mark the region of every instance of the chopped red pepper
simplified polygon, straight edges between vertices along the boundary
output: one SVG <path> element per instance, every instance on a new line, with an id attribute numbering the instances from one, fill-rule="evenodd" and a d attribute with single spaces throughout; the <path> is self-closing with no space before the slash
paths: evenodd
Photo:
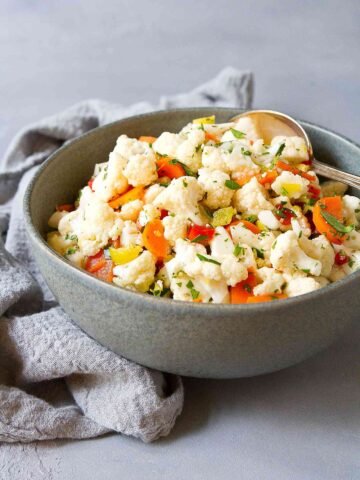
<path id="1" fill-rule="evenodd" d="M 88 185 L 91 189 L 92 190 L 94 191 L 93 188 L 94 177 L 93 177 L 88 181 Z"/>
<path id="2" fill-rule="evenodd" d="M 111 283 L 113 279 L 113 264 L 112 260 L 106 258 L 102 249 L 96 255 L 88 257 L 85 265 L 85 269 L 90 273 L 91 273 L 95 276 L 100 279 Z"/>
<path id="3" fill-rule="evenodd" d="M 309 185 L 308 189 L 308 193 L 311 198 L 318 199 L 320 196 L 321 190 L 320 188 L 313 185 Z"/>
<path id="4" fill-rule="evenodd" d="M 343 252 L 340 251 L 336 253 L 335 257 L 335 261 L 336 265 L 340 266 L 345 264 L 349 262 L 350 258 L 350 257 Z"/>
<path id="5" fill-rule="evenodd" d="M 290 209 L 280 204 L 276 206 L 276 210 L 274 212 L 276 217 L 277 217 L 281 224 L 286 225 L 290 225 L 291 223 L 291 218 L 295 218 L 296 216 L 294 212 Z"/>
<path id="6" fill-rule="evenodd" d="M 164 217 L 168 216 L 168 211 L 164 209 L 161 209 L 160 216 L 161 221 Z"/>
<path id="7" fill-rule="evenodd" d="M 211 227 L 207 227 L 194 224 L 190 228 L 188 232 L 187 238 L 192 241 L 198 243 L 200 243 L 207 246 L 214 236 L 215 233 L 215 229 Z"/>

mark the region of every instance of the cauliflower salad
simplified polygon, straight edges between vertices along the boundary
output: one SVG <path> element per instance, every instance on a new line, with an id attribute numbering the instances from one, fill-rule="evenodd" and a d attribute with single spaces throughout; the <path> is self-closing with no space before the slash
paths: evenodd
<path id="1" fill-rule="evenodd" d="M 52 229 L 47 238 L 49 245 L 68 260 L 100 279 L 134 291 L 186 301 L 209 303 L 253 303 L 274 301 L 307 293 L 344 277 L 360 267 L 360 199 L 346 194 L 346 185 L 328 180 L 321 185 L 313 170 L 305 142 L 300 136 L 275 136 L 267 145 L 250 117 L 242 117 L 235 123 L 217 124 L 213 116 L 193 120 L 178 133 L 163 132 L 158 138 L 145 136 L 135 139 L 121 134 L 106 162 L 96 164 L 93 175 L 86 186 L 81 189 L 74 204 L 58 205 L 48 223 Z"/>

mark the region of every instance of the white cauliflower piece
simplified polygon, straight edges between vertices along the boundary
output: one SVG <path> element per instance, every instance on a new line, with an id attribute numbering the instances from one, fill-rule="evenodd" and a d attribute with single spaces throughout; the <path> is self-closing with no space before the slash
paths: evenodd
<path id="1" fill-rule="evenodd" d="M 328 240 L 324 235 L 321 235 L 311 240 L 305 237 L 306 236 L 302 236 L 298 239 L 299 244 L 305 253 L 309 256 L 320 261 L 322 266 L 321 273 L 324 277 L 328 277 L 330 274 L 334 263 L 335 257 L 334 249 L 331 244 Z"/>
<path id="2" fill-rule="evenodd" d="M 348 186 L 346 184 L 336 181 L 332 180 L 328 180 L 328 181 L 323 182 L 320 186 L 322 194 L 323 197 L 334 196 L 341 196 L 345 195 L 346 191 L 348 190 Z"/>
<path id="3" fill-rule="evenodd" d="M 219 147 L 211 146 L 205 146 L 203 151 L 202 160 L 203 166 L 210 170 L 219 170 L 232 175 L 233 178 L 239 178 L 245 175 L 254 175 L 260 171 L 260 169 L 252 160 L 249 148 L 237 143 L 231 142 L 227 142 Z"/>
<path id="4" fill-rule="evenodd" d="M 121 245 L 124 247 L 128 247 L 137 245 L 139 246 L 143 246 L 143 242 L 141 233 L 138 229 L 136 224 L 132 221 L 128 220 L 124 222 L 124 223 L 120 239 Z"/>
<path id="5" fill-rule="evenodd" d="M 123 170 L 126 164 L 126 159 L 114 151 L 109 154 L 109 160 L 105 165 L 103 164 L 97 165 L 94 173 L 98 172 L 92 184 L 92 188 L 98 198 L 105 202 L 109 201 L 113 197 L 126 191 L 128 185 L 128 181 L 124 175 Z"/>
<path id="6" fill-rule="evenodd" d="M 271 210 L 263 210 L 259 212 L 258 217 L 259 221 L 266 227 L 271 230 L 276 230 L 280 229 L 281 224 L 277 218 Z"/>
<path id="7" fill-rule="evenodd" d="M 229 174 L 229 168 L 225 161 L 224 156 L 230 152 L 221 148 L 218 148 L 214 146 L 210 146 L 206 145 L 203 149 L 202 156 L 202 165 L 206 168 L 210 170 L 219 170 Z"/>
<path id="8" fill-rule="evenodd" d="M 234 286 L 241 281 L 246 279 L 248 276 L 248 272 L 247 268 L 240 258 L 237 258 L 233 255 L 229 255 L 222 259 L 221 266 L 221 270 L 223 275 L 226 280 L 226 283 L 231 286 Z"/>
<path id="9" fill-rule="evenodd" d="M 270 260 L 274 268 L 283 272 L 293 272 L 298 270 L 316 276 L 321 275 L 322 266 L 321 262 L 308 256 L 301 248 L 299 244 L 299 239 L 294 231 L 288 231 L 279 235 L 274 243 L 273 243 L 270 254 Z"/>
<path id="10" fill-rule="evenodd" d="M 155 274 L 155 259 L 149 251 L 145 251 L 135 259 L 125 264 L 116 266 L 113 270 L 114 276 L 113 282 L 119 286 L 122 287 L 134 289 L 141 292 L 148 292 L 150 285 L 154 282 Z"/>
<path id="11" fill-rule="evenodd" d="M 300 163 L 309 160 L 309 155 L 305 141 L 302 137 L 296 136 L 275 136 L 271 142 L 270 152 L 275 155 L 281 145 L 286 144 L 281 154 L 281 159 L 285 159 L 292 163 Z"/>
<path id="12" fill-rule="evenodd" d="M 167 188 L 158 184 L 153 184 L 145 190 L 144 196 L 143 200 L 145 204 L 153 203 L 156 197 L 166 189 Z"/>
<path id="13" fill-rule="evenodd" d="M 199 173 L 198 182 L 205 192 L 205 195 L 203 203 L 209 208 L 214 210 L 229 206 L 235 191 L 227 187 L 225 182 L 230 180 L 229 175 L 219 170 L 210 170 L 206 168 L 200 168 Z"/>
<path id="14" fill-rule="evenodd" d="M 69 237 L 69 235 L 65 236 L 63 236 L 58 232 L 49 232 L 47 235 L 47 241 L 51 248 L 57 252 L 62 256 L 63 256 L 72 248 L 76 245 L 76 242 Z"/>
<path id="15" fill-rule="evenodd" d="M 108 204 L 100 200 L 96 195 L 89 187 L 85 187 L 82 191 L 78 209 L 65 215 L 60 221 L 58 226 L 60 234 L 64 236 L 69 235 L 76 235 L 81 253 L 86 256 L 91 256 L 96 254 L 99 250 L 107 245 L 110 239 L 115 239 L 119 237 L 122 231 L 123 225 L 123 221 L 118 213 L 114 211 Z"/>
<path id="16" fill-rule="evenodd" d="M 164 237 L 168 240 L 171 245 L 175 245 L 176 241 L 180 238 L 185 238 L 186 236 L 189 223 L 188 219 L 182 215 L 171 215 L 163 218 L 162 221 L 164 228 Z"/>
<path id="17" fill-rule="evenodd" d="M 283 171 L 274 181 L 271 186 L 272 190 L 277 194 L 286 196 L 290 198 L 297 199 L 303 195 L 307 193 L 307 189 L 310 182 L 306 179 L 296 174 L 287 171 Z"/>
<path id="18" fill-rule="evenodd" d="M 198 202 L 202 199 L 204 192 L 201 186 L 194 177 L 185 176 L 177 179 L 173 179 L 168 187 L 163 190 L 155 199 L 153 203 L 156 207 L 168 210 L 169 212 L 185 216 L 195 223 L 202 225 L 204 224 L 204 220 L 199 209 Z"/>
<path id="19" fill-rule="evenodd" d="M 119 216 L 124 220 L 129 220 L 136 221 L 143 206 L 143 202 L 141 200 L 137 199 L 132 201 L 131 201 L 123 205 L 120 212 L 119 211 Z"/>
<path id="20" fill-rule="evenodd" d="M 254 287 L 253 291 L 255 296 L 270 294 L 280 293 L 283 285 L 285 284 L 285 280 L 283 275 L 275 270 L 276 269 L 265 267 L 261 267 L 263 268 L 258 269 L 256 273 L 258 278 L 262 281 L 262 283 Z"/>
<path id="21" fill-rule="evenodd" d="M 213 280 L 203 277 L 199 277 L 196 281 L 196 286 L 202 291 L 201 296 L 202 300 L 205 296 L 205 292 L 208 297 L 207 302 L 211 301 L 214 303 L 220 303 L 227 304 L 230 300 L 228 287 L 226 281 L 222 279 L 218 281 Z"/>
<path id="22" fill-rule="evenodd" d="M 152 145 L 153 149 L 160 155 L 166 155 L 171 158 L 179 160 L 192 170 L 192 171 L 197 172 L 201 165 L 201 153 L 199 148 L 205 139 L 205 132 L 197 126 L 193 125 L 191 129 L 188 125 L 181 132 L 177 134 L 166 132 L 162 133 Z"/>
<path id="23" fill-rule="evenodd" d="M 245 212 L 250 215 L 254 214 L 257 215 L 262 210 L 272 210 L 273 206 L 268 200 L 268 195 L 264 187 L 258 182 L 256 178 L 252 178 L 248 183 L 244 185 L 241 189 L 237 190 L 233 198 L 234 205 L 238 212 Z"/>
<path id="24" fill-rule="evenodd" d="M 242 246 L 246 245 L 257 250 L 263 254 L 265 263 L 269 263 L 271 249 L 274 242 L 276 238 L 273 232 L 262 232 L 259 234 L 255 234 L 245 227 L 240 223 L 230 227 L 231 235 L 234 242 Z"/>
<path id="25" fill-rule="evenodd" d="M 58 229 L 58 226 L 61 219 L 69 213 L 70 212 L 64 211 L 55 211 L 50 217 L 48 221 L 49 228 L 50 227 L 54 229 Z"/>
<path id="26" fill-rule="evenodd" d="M 157 179 L 156 162 L 155 154 L 147 142 L 142 142 L 136 139 L 127 137 L 126 135 L 121 135 L 117 140 L 114 152 L 122 158 L 123 174 L 127 178 L 130 185 L 135 186 L 146 186 L 151 184 Z"/>
<path id="27" fill-rule="evenodd" d="M 343 243 L 344 247 L 345 247 L 356 250 L 360 250 L 360 232 L 354 230 L 350 232 L 346 238 Z"/>
<path id="28" fill-rule="evenodd" d="M 178 239 L 175 245 L 176 257 L 182 264 L 182 270 L 191 277 L 203 276 L 212 280 L 222 280 L 222 272 L 219 264 L 212 263 L 212 257 L 207 254 L 206 249 L 203 245 L 196 243 L 191 243 L 182 239 Z M 204 261 L 199 258 L 200 257 L 208 259 L 208 261 Z"/>
<path id="29" fill-rule="evenodd" d="M 311 234 L 311 229 L 308 221 L 306 217 L 302 214 L 301 209 L 300 212 L 295 208 L 297 207 L 292 207 L 292 210 L 296 213 L 297 217 L 295 218 L 291 218 L 291 226 L 293 230 L 300 239 L 303 235 L 308 238 Z"/>
<path id="30" fill-rule="evenodd" d="M 139 214 L 138 221 L 141 226 L 144 226 L 151 221 L 160 218 L 161 213 L 159 209 L 150 203 L 151 204 L 145 204 Z"/>
<path id="31" fill-rule="evenodd" d="M 346 195 L 342 197 L 343 205 L 344 215 L 347 222 L 345 223 L 357 225 L 359 224 L 360 204 L 360 200 L 358 197 L 347 195 Z"/>
<path id="32" fill-rule="evenodd" d="M 215 230 L 215 234 L 210 243 L 212 257 L 222 263 L 226 258 L 230 257 L 232 261 L 239 261 L 247 269 L 252 268 L 256 268 L 256 263 L 253 251 L 250 246 L 243 243 L 238 243 L 239 251 L 238 255 L 234 255 L 235 246 L 230 236 L 224 227 L 217 227 Z M 236 238 L 239 240 L 239 236 Z M 226 267 L 222 267 L 223 270 Z M 226 276 L 223 271 L 224 276 Z"/>
<path id="33" fill-rule="evenodd" d="M 311 277 L 307 277 L 298 277 L 288 278 L 285 290 L 285 292 L 288 297 L 292 297 L 304 294 L 320 289 L 322 286 L 320 282 Z"/>
<path id="34" fill-rule="evenodd" d="M 246 141 L 254 141 L 261 138 L 257 123 L 254 120 L 254 118 L 249 116 L 250 117 L 242 117 L 238 119 L 233 128 L 238 131 L 244 133 Z M 236 138 L 231 130 L 227 130 L 221 139 L 222 142 L 225 141 L 237 139 Z"/>

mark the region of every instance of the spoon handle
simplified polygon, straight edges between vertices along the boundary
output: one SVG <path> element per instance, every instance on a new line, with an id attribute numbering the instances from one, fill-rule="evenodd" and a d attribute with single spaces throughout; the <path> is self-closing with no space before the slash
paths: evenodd
<path id="1" fill-rule="evenodd" d="M 318 161 L 318 160 L 313 159 L 313 168 L 316 173 L 329 179 L 339 181 L 355 188 L 360 189 L 360 177 L 356 175 L 341 171 L 333 167 Z"/>

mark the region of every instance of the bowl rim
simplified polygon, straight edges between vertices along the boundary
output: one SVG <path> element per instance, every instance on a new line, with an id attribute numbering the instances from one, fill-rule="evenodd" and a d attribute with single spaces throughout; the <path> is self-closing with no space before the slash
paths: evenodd
<path id="1" fill-rule="evenodd" d="M 30 181 L 26 189 L 23 200 L 23 210 L 26 230 L 31 239 L 37 242 L 43 254 L 56 263 L 59 267 L 63 267 L 68 274 L 79 278 L 95 288 L 101 288 L 112 297 L 116 297 L 120 294 L 125 299 L 131 301 L 141 300 L 150 308 L 155 305 L 162 305 L 171 309 L 199 309 L 203 312 L 214 313 L 214 308 L 222 310 L 227 314 L 237 314 L 243 312 L 260 312 L 269 311 L 273 312 L 305 303 L 327 296 L 339 288 L 346 288 L 360 278 L 360 269 L 343 278 L 314 291 L 297 296 L 284 299 L 280 301 L 266 302 L 255 304 L 239 304 L 205 303 L 176 300 L 164 297 L 156 297 L 145 293 L 134 291 L 100 280 L 85 270 L 73 264 L 52 249 L 34 225 L 31 216 L 31 200 L 34 188 L 37 182 L 46 170 L 62 153 L 87 137 L 96 136 L 98 132 L 130 120 L 156 117 L 159 114 L 173 114 L 185 112 L 190 110 L 199 112 L 212 110 L 211 107 L 184 107 L 186 108 L 163 109 L 135 115 L 128 116 L 95 128 L 65 143 L 51 154 L 40 166 Z M 304 120 L 298 120 L 301 124 L 310 126 L 347 142 L 359 150 L 360 156 L 360 145 L 345 136 L 320 125 Z M 213 107 L 214 112 L 239 111 L 244 111 L 244 109 L 229 107 Z"/>

